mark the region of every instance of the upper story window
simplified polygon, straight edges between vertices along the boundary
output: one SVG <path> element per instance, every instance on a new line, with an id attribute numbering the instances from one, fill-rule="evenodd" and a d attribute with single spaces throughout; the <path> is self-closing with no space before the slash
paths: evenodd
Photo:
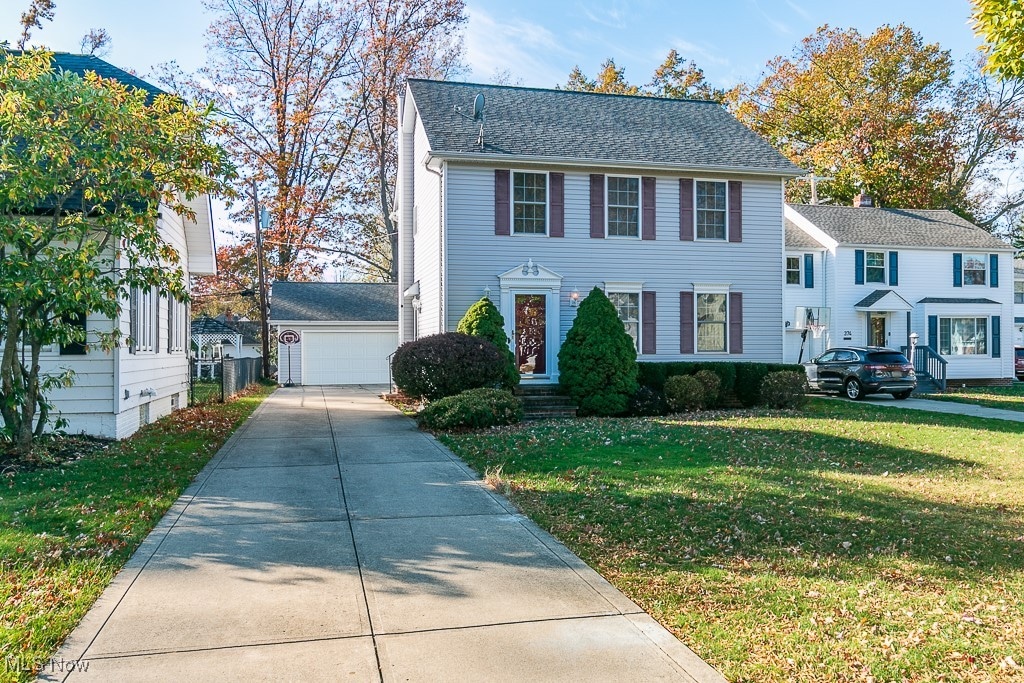
<path id="1" fill-rule="evenodd" d="M 793 285 L 801 285 L 801 261 L 800 257 L 786 256 L 786 284 Z"/>
<path id="2" fill-rule="evenodd" d="M 638 352 L 640 351 L 640 292 L 608 292 L 607 296 L 615 307 L 619 317 L 625 327 L 627 334 L 631 337 Z"/>
<path id="3" fill-rule="evenodd" d="M 709 181 L 697 180 L 695 188 L 696 227 L 696 239 L 712 239 L 725 240 L 727 236 L 726 232 L 727 200 L 727 183 L 723 181 Z"/>
<path id="4" fill-rule="evenodd" d="M 696 299 L 697 352 L 725 352 L 727 348 L 727 305 L 728 295 L 724 293 L 698 293 Z"/>
<path id="5" fill-rule="evenodd" d="M 513 218 L 513 234 L 547 234 L 547 184 L 548 178 L 546 173 L 513 172 L 513 200 L 512 204 Z"/>
<path id="6" fill-rule="evenodd" d="M 1024 304 L 1024 281 L 1015 281 L 1014 286 L 1014 304 Z"/>
<path id="7" fill-rule="evenodd" d="M 963 283 L 966 285 L 986 285 L 987 279 L 987 259 L 986 255 L 980 254 L 963 254 Z"/>
<path id="8" fill-rule="evenodd" d="M 609 237 L 616 236 L 639 237 L 640 209 L 640 179 L 636 177 L 628 177 L 608 176 L 606 180 L 607 184 L 607 233 Z"/>
<path id="9" fill-rule="evenodd" d="M 865 281 L 869 283 L 886 283 L 886 266 L 885 262 L 886 258 L 885 252 L 875 252 L 869 251 L 865 253 Z"/>

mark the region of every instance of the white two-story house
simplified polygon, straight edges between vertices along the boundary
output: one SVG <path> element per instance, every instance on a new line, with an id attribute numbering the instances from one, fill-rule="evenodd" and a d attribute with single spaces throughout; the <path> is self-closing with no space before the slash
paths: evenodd
<path id="1" fill-rule="evenodd" d="M 783 181 L 803 173 L 716 103 L 411 79 L 400 105 L 399 163 L 395 210 L 399 226 L 400 341 L 455 329 L 468 307 L 487 294 L 501 310 L 524 381 L 558 382 L 557 355 L 581 299 L 595 286 L 603 289 L 615 305 L 643 361 L 696 360 L 782 361 L 783 349 Z"/>
<path id="2" fill-rule="evenodd" d="M 189 374 L 189 317 L 186 303 L 160 296 L 154 289 L 134 289 L 122 303 L 122 314 L 115 320 L 90 312 L 83 312 L 76 322 L 86 329 L 87 343 L 44 348 L 39 362 L 43 373 L 57 374 L 68 368 L 74 372 L 74 386 L 53 390 L 47 394 L 60 418 L 68 421 L 64 431 L 113 438 L 126 438 L 144 425 L 188 404 Z M 162 205 L 156 225 L 161 238 L 177 252 L 187 282 L 190 275 L 216 274 L 215 248 L 211 204 L 209 196 L 201 196 L 188 203 L 195 214 L 195 220 L 188 220 Z M 53 59 L 55 70 L 81 74 L 91 71 L 154 94 L 161 92 L 153 86 L 95 56 L 55 53 Z M 107 352 L 99 348 L 97 332 L 111 332 L 115 325 L 120 329 L 122 341 L 119 347 Z"/>
<path id="3" fill-rule="evenodd" d="M 865 206 L 787 205 L 786 210 L 786 362 L 794 362 L 808 359 L 833 346 L 854 345 L 884 346 L 899 349 L 910 346 L 911 335 L 916 333 L 919 352 L 939 355 L 950 384 L 1008 383 L 1013 376 L 1014 312 L 1013 247 L 949 211 L 896 209 Z M 820 337 L 802 332 L 816 323 Z"/>

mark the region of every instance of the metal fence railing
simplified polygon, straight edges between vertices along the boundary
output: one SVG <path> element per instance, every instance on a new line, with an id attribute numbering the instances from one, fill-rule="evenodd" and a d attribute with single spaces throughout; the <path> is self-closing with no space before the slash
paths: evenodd
<path id="1" fill-rule="evenodd" d="M 258 382 L 262 377 L 262 358 L 229 358 L 223 360 L 221 376 L 222 380 L 222 401 L 227 399 L 251 385 Z"/>
<path id="2" fill-rule="evenodd" d="M 190 383 L 190 405 L 209 402 L 222 402 L 262 379 L 262 359 L 258 358 L 233 358 L 197 361 L 191 362 Z"/>

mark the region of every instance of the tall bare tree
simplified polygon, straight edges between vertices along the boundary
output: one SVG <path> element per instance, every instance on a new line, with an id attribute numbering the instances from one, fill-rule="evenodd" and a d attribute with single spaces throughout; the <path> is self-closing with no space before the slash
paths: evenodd
<path id="1" fill-rule="evenodd" d="M 53 21 L 55 9 L 55 4 L 54 0 L 31 0 L 29 8 L 21 14 L 19 22 L 22 27 L 22 31 L 17 44 L 18 49 L 24 50 L 31 36 L 32 30 L 36 28 L 42 29 L 42 20 Z"/>

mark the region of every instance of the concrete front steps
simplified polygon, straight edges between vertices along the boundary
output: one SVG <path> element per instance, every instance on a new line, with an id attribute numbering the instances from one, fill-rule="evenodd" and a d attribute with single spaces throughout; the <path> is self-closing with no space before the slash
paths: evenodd
<path id="1" fill-rule="evenodd" d="M 577 416 L 577 407 L 569 397 L 558 394 L 558 385 L 548 384 L 533 384 L 521 383 L 515 392 L 523 402 L 524 420 L 535 420 L 559 418 L 573 418 Z"/>

